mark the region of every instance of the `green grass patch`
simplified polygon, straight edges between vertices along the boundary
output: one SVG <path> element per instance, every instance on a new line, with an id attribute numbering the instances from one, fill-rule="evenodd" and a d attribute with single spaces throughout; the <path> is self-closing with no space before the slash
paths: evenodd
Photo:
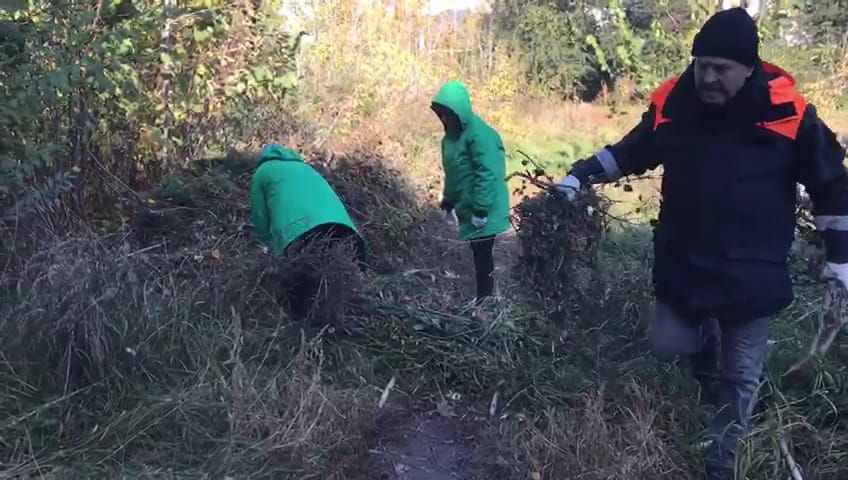
<path id="1" fill-rule="evenodd" d="M 510 173 L 524 169 L 521 163 L 524 158 L 518 151 L 523 152 L 538 162 L 549 173 L 558 177 L 565 173 L 570 166 L 577 160 L 590 156 L 615 137 L 611 134 L 596 134 L 575 130 L 566 133 L 554 135 L 547 133 L 532 133 L 512 139 L 507 139 L 508 148 L 507 155 L 507 172 Z"/>

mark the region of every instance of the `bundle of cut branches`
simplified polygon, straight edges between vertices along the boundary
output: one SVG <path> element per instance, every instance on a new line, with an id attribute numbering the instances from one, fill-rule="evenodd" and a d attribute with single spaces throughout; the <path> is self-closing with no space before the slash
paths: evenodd
<path id="1" fill-rule="evenodd" d="M 513 174 L 523 180 L 524 186 L 519 190 L 534 187 L 540 191 L 532 197 L 526 196 L 515 208 L 517 235 L 520 241 L 522 250 L 519 274 L 545 303 L 549 318 L 556 323 L 561 323 L 582 304 L 596 279 L 594 273 L 597 248 L 601 237 L 608 225 L 606 214 L 608 208 L 607 201 L 590 189 L 586 189 L 571 201 L 554 187 L 553 179 L 541 168 L 537 167 Z M 524 165 L 533 164 L 529 158 Z"/>

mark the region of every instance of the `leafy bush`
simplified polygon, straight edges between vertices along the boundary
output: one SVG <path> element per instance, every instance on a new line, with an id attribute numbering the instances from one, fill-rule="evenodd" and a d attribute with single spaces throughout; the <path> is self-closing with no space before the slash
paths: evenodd
<path id="1" fill-rule="evenodd" d="M 283 129 L 291 122 L 277 110 L 257 128 L 256 120 L 269 102 L 280 102 L 296 85 L 291 37 L 279 30 L 280 19 L 270 9 L 243 9 L 228 2 L 205 0 L 175 4 L 143 0 L 98 2 L 95 10 L 89 2 L 31 2 L 27 7 L 12 11 L 0 10 L 0 124 L 7 133 L 0 141 L 0 203 L 20 221 L 41 204 L 75 188 L 75 211 L 80 217 L 95 203 L 111 203 L 114 189 L 140 188 L 156 182 L 160 176 L 209 149 L 225 150 L 232 144 L 252 140 L 270 127 Z"/>
<path id="2" fill-rule="evenodd" d="M 630 80 L 636 83 L 637 91 L 631 93 L 643 95 L 656 86 L 662 78 L 678 73 L 686 58 L 683 41 L 694 25 L 688 18 L 692 14 L 687 2 L 679 0 L 593 2 L 513 1 L 502 4 L 499 14 L 501 34 L 511 40 L 514 50 L 524 61 L 528 80 L 546 92 L 552 92 L 566 96 L 592 99 L 613 89 L 622 81 Z"/>

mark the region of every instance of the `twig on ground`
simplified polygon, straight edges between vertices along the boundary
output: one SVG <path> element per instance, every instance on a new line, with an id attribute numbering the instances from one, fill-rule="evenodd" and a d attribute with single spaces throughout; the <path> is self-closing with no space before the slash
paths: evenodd
<path id="1" fill-rule="evenodd" d="M 396 377 L 397 376 L 393 375 L 383 391 L 379 402 L 378 404 L 378 408 L 381 409 L 384 407 L 389 395 L 391 390 L 394 386 L 396 381 Z"/>
<path id="2" fill-rule="evenodd" d="M 495 391 L 491 400 L 489 410 L 489 416 L 493 418 L 497 410 L 499 394 L 499 391 Z"/>
<path id="3" fill-rule="evenodd" d="M 848 322 L 848 291 L 838 281 L 828 281 L 822 309 L 818 316 L 818 327 L 815 335 L 806 354 L 792 365 L 782 376 L 786 376 L 802 369 L 812 358 L 824 356 L 830 348 L 836 337 L 841 330 Z"/>
<path id="4" fill-rule="evenodd" d="M 778 440 L 781 452 L 787 462 L 793 480 L 804 480 L 800 470 L 795 461 L 789 449 L 788 443 L 786 440 L 784 432 L 780 432 L 779 435 Z"/>

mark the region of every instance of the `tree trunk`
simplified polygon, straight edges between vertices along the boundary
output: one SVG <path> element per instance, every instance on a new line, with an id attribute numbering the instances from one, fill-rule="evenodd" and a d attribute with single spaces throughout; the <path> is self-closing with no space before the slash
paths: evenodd
<path id="1" fill-rule="evenodd" d="M 162 159 L 161 166 L 163 172 L 167 171 L 169 164 L 169 158 L 172 153 L 169 147 L 171 133 L 173 121 L 170 105 L 171 103 L 172 89 L 173 65 L 168 62 L 163 62 L 161 71 L 162 83 L 162 99 L 165 104 L 163 124 L 163 134 L 164 140 L 161 152 Z M 163 7 L 164 25 L 161 37 L 161 48 L 164 53 L 171 55 L 173 48 L 172 21 L 172 11 L 176 0 L 163 0 Z"/>

